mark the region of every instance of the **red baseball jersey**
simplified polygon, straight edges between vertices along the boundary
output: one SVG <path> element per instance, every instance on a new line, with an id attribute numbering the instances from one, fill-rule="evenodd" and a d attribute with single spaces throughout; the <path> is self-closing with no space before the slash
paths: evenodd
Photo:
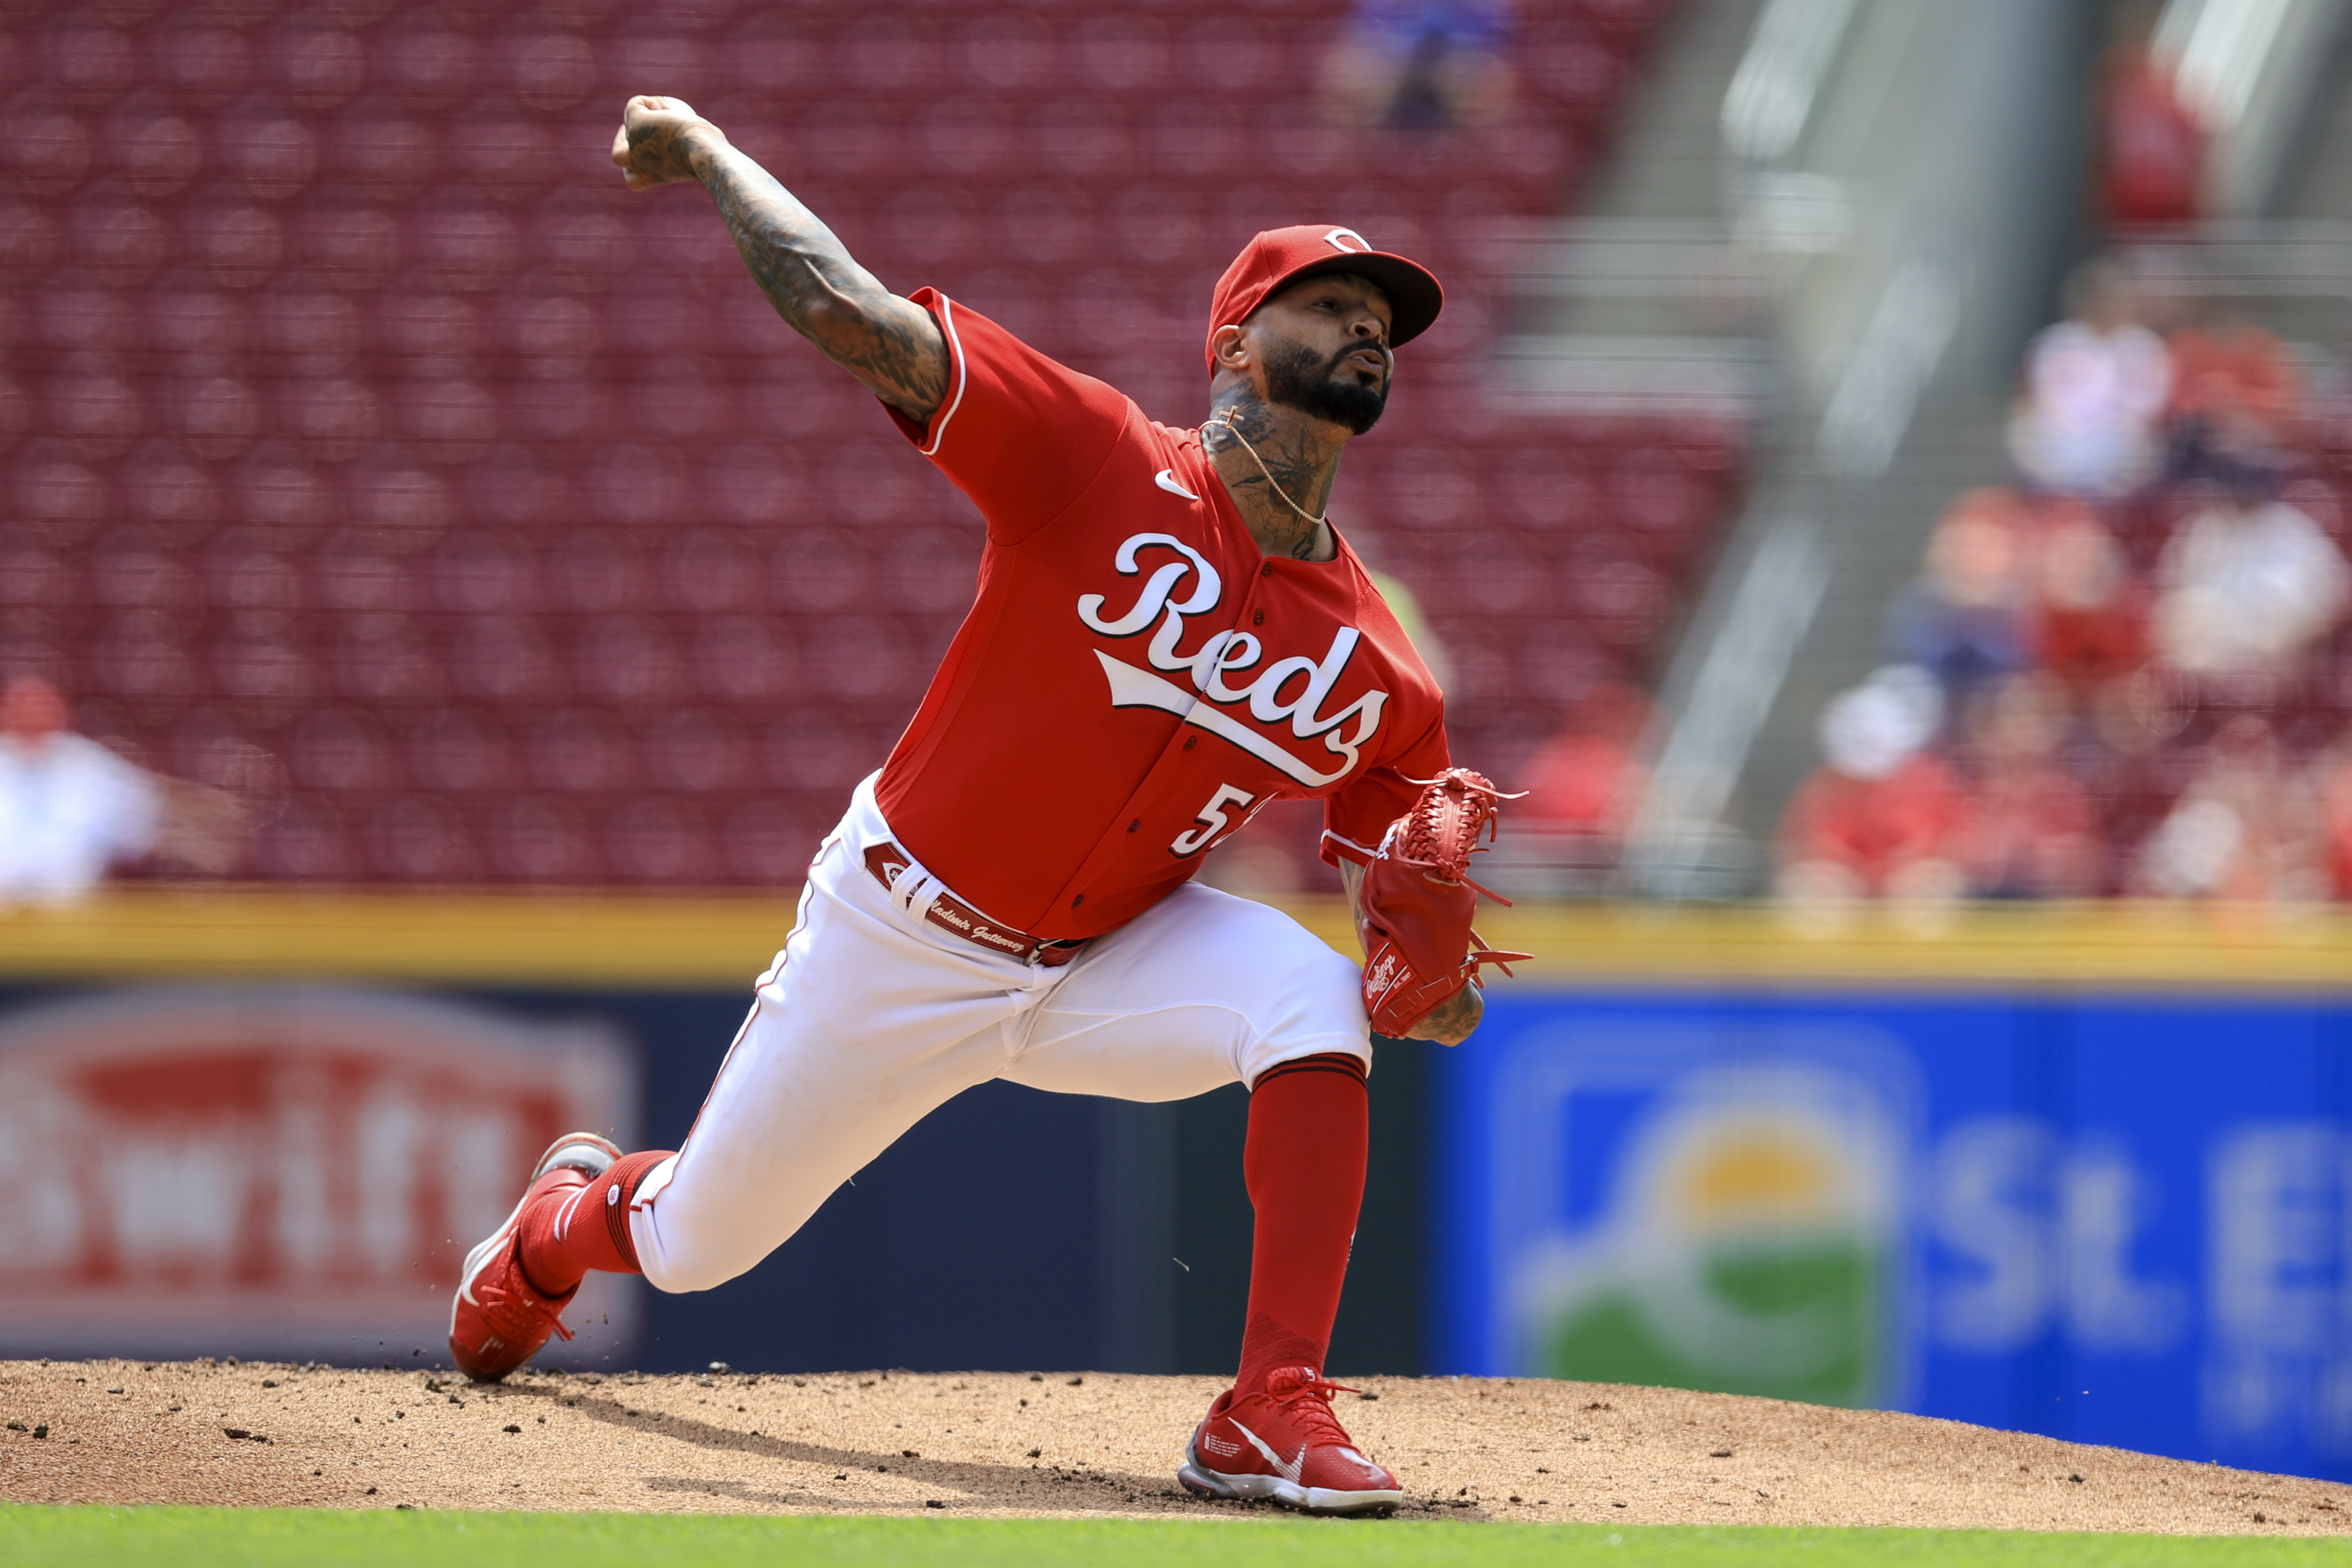
<path id="1" fill-rule="evenodd" d="M 1057 363 L 928 287 L 913 295 L 939 321 L 951 359 L 946 399 L 924 427 L 892 412 L 904 432 L 978 507 L 988 525 L 976 601 L 878 781 L 879 806 L 901 844 L 992 920 L 1047 939 L 1097 936 L 1130 920 L 1189 878 L 1210 850 L 1274 800 L 1310 798 L 1326 801 L 1325 858 L 1360 858 L 1449 759 L 1439 687 L 1344 539 L 1332 561 L 1264 556 L 1204 453 L 1198 432 L 1158 425 L 1115 389 Z"/>

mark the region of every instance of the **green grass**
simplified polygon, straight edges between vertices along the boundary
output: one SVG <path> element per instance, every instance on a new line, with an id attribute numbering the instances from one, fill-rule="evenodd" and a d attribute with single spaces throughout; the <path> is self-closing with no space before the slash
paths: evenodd
<path id="1" fill-rule="evenodd" d="M 653 1568 L 657 1563 L 723 1568 L 738 1563 L 815 1568 L 949 1564 L 961 1568 L 1055 1568 L 1061 1564 L 1214 1564 L 1218 1568 L 1379 1568 L 1460 1563 L 1493 1568 L 1578 1563 L 1599 1568 L 2168 1568 L 2171 1565 L 2352 1568 L 2352 1541 L 1807 1529 L 1489 1525 L 1453 1522 L 1307 1521 L 1155 1521 L 520 1514 L 0 1505 L 0 1563 L 14 1568 L 108 1568 L 120 1563 L 182 1568 L 484 1563 L 504 1568 Z"/>

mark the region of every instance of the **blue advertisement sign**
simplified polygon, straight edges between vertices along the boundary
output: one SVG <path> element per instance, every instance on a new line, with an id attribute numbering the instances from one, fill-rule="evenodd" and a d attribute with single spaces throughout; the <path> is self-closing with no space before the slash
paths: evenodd
<path id="1" fill-rule="evenodd" d="M 1633 1382 L 1889 1408 L 2232 1465 L 2352 1480 L 2352 1113 L 2344 1065 L 2352 1048 L 2352 1005 L 2341 1000 L 1704 992 L 1694 996 L 1515 994 L 1496 987 L 1476 1040 L 1439 1061 L 1433 1372 Z"/>

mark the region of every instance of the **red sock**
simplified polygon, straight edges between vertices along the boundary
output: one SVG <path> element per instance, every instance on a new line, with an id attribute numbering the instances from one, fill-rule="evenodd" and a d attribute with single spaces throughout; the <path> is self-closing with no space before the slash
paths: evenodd
<path id="1" fill-rule="evenodd" d="M 1262 1075 L 1253 1086 L 1244 1156 L 1245 1179 L 1255 1214 L 1252 1272 L 1237 1391 L 1256 1392 L 1276 1367 L 1303 1365 L 1322 1373 L 1364 1190 L 1369 1138 L 1369 1108 L 1364 1063 L 1351 1054 L 1329 1053 L 1282 1063 Z"/>
<path id="2" fill-rule="evenodd" d="M 629 1203 L 645 1174 L 670 1155 L 670 1150 L 627 1154 L 583 1188 L 562 1188 L 546 1195 L 526 1210 L 519 1228 L 522 1270 L 533 1287 L 551 1298 L 570 1291 L 591 1270 L 628 1273 L 641 1272 L 628 1228 Z"/>

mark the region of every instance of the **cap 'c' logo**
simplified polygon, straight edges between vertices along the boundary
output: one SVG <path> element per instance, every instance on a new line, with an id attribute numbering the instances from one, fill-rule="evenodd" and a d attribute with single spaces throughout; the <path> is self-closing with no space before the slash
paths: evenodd
<path id="1" fill-rule="evenodd" d="M 1353 229 L 1343 227 L 1334 227 L 1322 237 L 1337 250 L 1345 253 L 1370 253 L 1374 249 L 1367 240 Z"/>

